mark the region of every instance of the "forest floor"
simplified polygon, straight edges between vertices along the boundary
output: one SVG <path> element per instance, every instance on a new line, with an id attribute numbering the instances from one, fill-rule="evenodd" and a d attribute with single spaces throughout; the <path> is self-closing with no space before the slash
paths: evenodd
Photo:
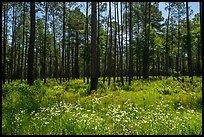
<path id="1" fill-rule="evenodd" d="M 84 84 L 83 79 L 64 81 L 61 85 L 54 79 L 47 79 L 47 83 L 45 84 L 40 80 L 36 80 L 34 86 L 28 86 L 24 80 L 22 84 L 20 81 L 13 81 L 12 83 L 2 85 L 2 134 L 19 134 L 17 135 L 26 134 L 44 135 L 51 134 L 66 134 L 79 135 L 83 134 L 106 135 L 118 134 L 143 135 L 167 135 L 171 134 L 175 135 L 188 134 L 202 134 L 202 77 L 193 77 L 192 81 L 186 76 L 184 82 L 180 82 L 170 77 L 167 79 L 163 78 L 163 80 L 152 78 L 149 80 L 133 80 L 130 87 L 125 81 L 125 85 L 123 86 L 118 83 L 111 83 L 111 85 L 103 84 L 102 79 L 99 80 L 98 91 L 93 92 L 91 95 L 87 95 L 87 91 L 89 88 L 89 84 Z"/>

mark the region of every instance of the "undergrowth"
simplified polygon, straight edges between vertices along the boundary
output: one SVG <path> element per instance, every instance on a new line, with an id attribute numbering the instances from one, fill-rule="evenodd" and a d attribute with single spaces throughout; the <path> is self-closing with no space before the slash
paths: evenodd
<path id="1" fill-rule="evenodd" d="M 84 83 L 82 79 L 80 79 L 65 81 L 60 84 L 54 79 L 47 79 L 47 83 L 44 85 L 42 80 L 35 80 L 34 86 L 28 86 L 24 80 L 22 84 L 20 81 L 14 81 L 9 84 L 4 84 L 2 87 L 2 134 L 33 134 L 37 135 L 42 134 L 74 134 L 78 135 L 83 134 L 95 134 L 104 135 L 120 134 L 143 135 L 185 134 L 202 134 L 202 77 L 193 77 L 193 81 L 184 76 L 185 82 L 174 80 L 170 77 L 162 80 L 152 78 L 148 80 L 133 80 L 130 87 L 126 81 L 124 86 L 117 82 L 107 86 L 107 83 L 103 83 L 101 78 L 99 79 L 98 90 L 96 91 L 92 91 L 91 95 L 87 95 L 89 88 L 89 84 Z"/>

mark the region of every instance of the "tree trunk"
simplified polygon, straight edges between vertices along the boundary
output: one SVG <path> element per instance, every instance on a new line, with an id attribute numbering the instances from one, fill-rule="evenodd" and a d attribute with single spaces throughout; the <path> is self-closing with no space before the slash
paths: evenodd
<path id="1" fill-rule="evenodd" d="M 33 71 L 33 63 L 34 53 L 35 37 L 35 2 L 30 2 L 30 23 L 31 21 L 30 30 L 30 43 L 28 51 L 29 56 L 28 57 L 28 65 L 27 80 L 29 81 L 27 81 L 30 86 L 32 86 L 34 84 Z"/>
<path id="2" fill-rule="evenodd" d="M 123 74 L 123 24 L 122 20 L 123 22 L 122 17 L 123 17 L 122 14 L 122 2 L 120 3 L 121 5 L 120 4 L 121 8 L 121 45 L 119 46 L 120 48 L 120 77 L 122 85 L 124 85 Z M 118 16 L 118 28 L 119 30 L 118 30 L 120 33 L 119 25 L 119 13 Z M 119 9 L 118 8 L 118 3 L 117 6 L 117 13 Z M 120 39 L 120 34 L 118 35 L 119 37 Z M 120 43 L 120 40 L 119 41 Z"/>
<path id="3" fill-rule="evenodd" d="M 38 50 L 37 45 L 34 46 L 36 46 L 35 59 L 35 69 L 34 78 L 37 79 L 38 77 L 37 65 L 38 55 L 37 57 L 38 53 L 38 52 L 37 48 Z"/>
<path id="4" fill-rule="evenodd" d="M 179 66 L 180 52 L 180 10 L 178 7 L 178 17 L 179 15 L 178 22 L 178 49 L 177 62 L 176 69 L 177 67 L 177 80 L 179 76 Z"/>
<path id="5" fill-rule="evenodd" d="M 168 62 L 169 64 L 168 57 L 168 33 L 169 25 L 170 11 L 171 7 L 170 9 L 170 4 L 169 2 L 168 13 L 167 26 L 166 39 L 166 58 L 165 56 L 166 60 L 165 66 L 165 70 L 166 80 L 168 76 Z"/>
<path id="6" fill-rule="evenodd" d="M 200 58 L 200 45 L 199 40 L 200 42 L 200 37 L 198 37 L 198 41 L 197 45 L 198 43 L 197 48 L 197 73 L 196 74 L 197 76 L 201 76 L 201 71 Z"/>
<path id="7" fill-rule="evenodd" d="M 114 37 L 114 55 L 113 68 L 113 81 L 115 84 L 115 78 L 116 74 L 115 76 L 116 72 L 116 52 L 117 40 L 116 35 L 117 37 L 117 31 L 116 18 L 116 8 L 114 5 L 115 15 L 115 24 Z"/>
<path id="8" fill-rule="evenodd" d="M 97 90 L 98 78 L 98 67 L 97 63 L 98 65 L 97 54 L 97 48 L 96 41 L 97 31 L 96 33 L 97 29 L 96 24 L 97 24 L 96 11 L 96 2 L 92 2 L 91 5 L 92 3 L 92 12 L 91 16 L 92 14 L 91 23 L 91 82 L 89 94 L 91 93 L 91 90 Z"/>
<path id="9" fill-rule="evenodd" d="M 55 20 L 54 8 L 52 12 L 54 13 L 52 13 L 53 17 L 53 27 L 52 25 L 53 29 L 53 37 L 54 41 L 53 39 L 54 43 L 54 58 L 55 64 L 54 62 L 55 65 L 54 76 L 57 81 L 58 75 L 58 64 L 57 51 L 56 46 L 55 33 L 55 22 L 54 18 Z"/>
<path id="10" fill-rule="evenodd" d="M 77 31 L 76 32 L 76 40 L 75 53 L 75 61 L 74 68 L 75 66 L 74 70 L 75 78 L 79 79 L 77 78 L 79 78 L 79 73 L 78 60 L 78 54 L 79 46 L 78 42 L 79 44 L 78 39 L 78 35 L 79 35 Z"/>
<path id="11" fill-rule="evenodd" d="M 50 59 L 49 64 L 50 62 L 49 71 L 49 78 L 52 78 L 52 58 L 51 45 L 50 46 L 50 50 L 49 55 L 50 53 Z"/>
<path id="12" fill-rule="evenodd" d="M 191 37 L 190 30 L 189 17 L 188 2 L 186 2 L 186 11 L 187 25 L 187 40 L 188 54 L 188 69 L 189 77 L 192 77 L 193 76 L 192 72 L 193 74 L 192 65 L 192 58 L 191 43 Z"/>
<path id="13" fill-rule="evenodd" d="M 126 18 L 125 22 L 126 30 L 126 70 L 125 68 L 126 72 L 125 70 L 126 78 L 126 83 L 128 79 L 128 54 L 127 41 L 127 28 L 128 30 L 127 25 L 127 2 L 125 3 L 126 11 L 126 15 L 125 20 Z"/>
<path id="14" fill-rule="evenodd" d="M 110 37 L 109 41 L 110 39 L 109 43 L 110 45 L 109 46 L 108 61 L 108 85 L 110 85 L 110 81 L 112 72 L 112 65 L 111 67 L 112 63 L 111 65 L 112 61 L 111 53 L 112 47 L 112 28 L 111 13 L 111 2 L 109 2 L 109 8 L 110 22 Z"/>
<path id="15" fill-rule="evenodd" d="M 13 4 L 13 17 L 12 32 L 12 38 L 11 51 L 10 66 L 10 77 L 11 83 L 13 79 L 13 75 L 14 73 L 13 68 L 15 68 L 15 66 L 13 66 L 14 61 L 13 52 L 15 49 L 14 50 L 15 38 L 15 21 L 16 23 L 15 18 L 15 4 Z"/>
<path id="16" fill-rule="evenodd" d="M 87 80 L 87 84 L 89 84 L 89 82 L 90 70 L 89 72 L 90 68 L 89 70 L 90 66 L 89 68 L 90 63 L 88 62 L 90 62 L 89 53 L 89 49 L 88 40 L 89 42 L 88 37 L 88 1 L 86 4 L 86 48 L 87 46 L 86 51 L 86 55 L 87 59 L 86 64 L 86 70 Z"/>
<path id="17" fill-rule="evenodd" d="M 139 20 L 138 18 L 137 27 L 138 27 L 137 30 L 138 30 L 137 35 L 137 47 L 136 45 L 137 50 L 136 48 L 137 54 L 137 62 L 136 66 L 137 70 L 137 75 L 140 80 L 141 77 L 141 72 L 140 74 L 141 70 L 141 66 L 142 66 L 140 62 L 140 50 L 139 46 L 140 42 L 139 37 L 139 31 L 140 33 L 139 29 L 140 31 Z"/>
<path id="18" fill-rule="evenodd" d="M 22 47 L 23 45 L 22 50 L 21 63 L 21 84 L 23 80 L 23 63 L 24 49 L 24 42 L 25 28 L 25 1 L 23 4 L 23 34 Z M 25 67 L 24 70 L 25 72 Z"/>
<path id="19" fill-rule="evenodd" d="M 27 53 L 28 43 L 27 45 L 28 41 L 28 35 L 26 31 L 26 39 L 25 50 L 25 54 L 24 67 L 24 80 L 26 80 L 27 76 L 26 78 L 27 72 L 26 74 L 27 70 L 26 72 L 27 68 L 27 64 L 26 66 L 27 60 Z"/>
<path id="20" fill-rule="evenodd" d="M 201 55 L 201 62 L 202 60 L 202 32 L 203 28 L 202 21 L 202 2 L 200 2 L 200 40 L 201 46 L 199 54 Z M 201 64 L 201 70 L 202 70 L 202 62 Z M 202 71 L 201 71 L 201 75 L 202 75 Z"/>
<path id="21" fill-rule="evenodd" d="M 148 47 L 149 49 L 148 45 L 148 41 L 147 26 L 147 2 L 145 2 L 145 14 L 144 12 L 145 16 L 145 21 L 144 25 L 145 29 L 144 32 L 145 30 L 145 46 L 143 52 L 143 78 L 146 79 L 148 78 L 148 57 L 149 51 Z"/>
<path id="22" fill-rule="evenodd" d="M 151 17 L 150 19 L 151 15 L 151 2 L 149 2 L 148 11 L 149 9 L 148 13 L 149 17 L 148 18 L 149 27 L 148 28 L 148 48 L 147 61 L 147 69 L 148 73 L 147 71 L 149 77 L 149 48 L 151 44 L 150 37 L 150 31 L 151 23 L 150 25 L 151 21 Z M 153 71 L 153 75 L 154 77 L 154 46 L 153 49 L 153 56 L 152 54 L 153 58 L 152 57 L 153 62 L 152 60 L 153 64 L 152 67 Z"/>
<path id="23" fill-rule="evenodd" d="M 97 39 L 98 37 L 97 44 L 97 52 L 98 62 L 97 66 L 98 64 L 98 69 L 99 73 L 98 71 L 100 77 L 100 34 L 99 36 L 100 30 L 100 2 L 98 2 L 98 35 Z"/>
<path id="24" fill-rule="evenodd" d="M 2 64 L 3 68 L 2 74 L 4 74 L 2 76 L 3 84 L 5 84 L 6 74 L 6 39 L 7 41 L 6 29 L 7 25 L 6 27 L 6 15 L 7 17 L 6 12 L 6 5 L 4 5 L 4 32 L 3 47 L 3 66 Z"/>
<path id="25" fill-rule="evenodd" d="M 106 28 L 106 44 L 104 58 L 104 70 L 103 74 L 104 72 L 103 77 L 103 83 L 105 83 L 105 78 L 107 74 L 107 70 L 106 67 L 107 69 L 106 65 L 107 64 L 106 61 L 107 63 L 106 55 L 107 57 L 108 47 L 107 49 L 108 41 L 108 30 L 109 18 L 108 21 Z"/>
<path id="26" fill-rule="evenodd" d="M 71 62 L 72 70 L 72 79 L 75 78 L 74 71 L 74 47 L 72 43 L 71 50 L 71 58 L 72 64 Z M 73 41 L 72 42 L 73 44 Z"/>
<path id="27" fill-rule="evenodd" d="M 132 12 L 131 14 L 132 10 L 132 4 L 133 3 L 129 2 L 130 10 L 130 15 L 129 20 L 130 18 L 129 23 L 129 56 L 130 54 L 129 59 L 129 85 L 131 85 L 131 82 L 133 78 L 133 55 L 132 50 L 133 52 L 132 41 Z"/>
<path id="28" fill-rule="evenodd" d="M 46 83 L 46 46 L 47 42 L 46 38 L 47 24 L 47 10 L 48 12 L 47 2 L 45 2 L 45 24 L 44 39 L 43 54 L 43 67 L 42 65 L 43 77 L 44 83 Z"/>
<path id="29" fill-rule="evenodd" d="M 63 41 L 62 46 L 62 58 L 61 69 L 61 73 L 60 84 L 61 82 L 61 77 L 64 82 L 64 57 L 65 43 L 65 2 L 63 2 L 63 39 L 62 43 Z"/>
<path id="30" fill-rule="evenodd" d="M 70 32 L 68 32 L 68 42 L 67 55 L 67 75 L 69 81 L 70 78 Z"/>

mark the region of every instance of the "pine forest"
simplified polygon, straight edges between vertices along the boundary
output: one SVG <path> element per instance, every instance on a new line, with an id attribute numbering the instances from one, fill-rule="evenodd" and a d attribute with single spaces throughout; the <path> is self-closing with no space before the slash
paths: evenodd
<path id="1" fill-rule="evenodd" d="M 2 135 L 9 135 L 202 135 L 202 2 L 153 2 L 149 1 L 137 2 L 47 2 L 33 2 L 1 2 L 2 14 L 2 76 Z"/>

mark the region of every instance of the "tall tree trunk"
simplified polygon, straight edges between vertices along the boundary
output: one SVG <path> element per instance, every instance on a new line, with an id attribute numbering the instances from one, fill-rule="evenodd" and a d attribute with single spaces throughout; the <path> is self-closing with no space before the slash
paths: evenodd
<path id="1" fill-rule="evenodd" d="M 107 57 L 108 47 L 107 49 L 108 41 L 108 30 L 109 18 L 108 21 L 106 28 L 106 44 L 104 58 L 104 70 L 103 74 L 104 72 L 103 77 L 103 83 L 105 83 L 105 78 L 107 74 L 107 64 L 106 66 L 107 62 Z"/>
<path id="2" fill-rule="evenodd" d="M 67 80 L 67 53 L 66 55 L 67 51 L 67 45 L 65 43 L 64 52 L 64 71 L 63 75 L 65 80 Z M 65 30 L 66 32 L 66 29 Z M 66 38 L 65 37 L 65 39 L 66 39 Z"/>
<path id="3" fill-rule="evenodd" d="M 25 1 L 23 4 L 23 33 L 22 46 L 22 50 L 21 63 L 21 82 L 22 84 L 23 76 L 23 63 L 24 49 L 24 42 L 25 28 Z M 25 69 L 24 70 L 25 72 Z"/>
<path id="4" fill-rule="evenodd" d="M 189 15 L 188 2 L 186 2 L 186 11 L 187 25 L 187 40 L 188 54 L 188 69 L 189 77 L 192 77 L 193 76 L 192 63 L 192 58 L 191 43 L 191 37 L 190 30 L 189 19 Z"/>
<path id="5" fill-rule="evenodd" d="M 75 69 L 74 67 L 74 72 L 75 78 L 79 79 L 77 78 L 79 78 L 79 73 L 78 60 L 78 54 L 79 46 L 78 42 L 79 44 L 78 39 L 78 35 L 79 35 L 77 31 L 76 32 L 76 40 L 75 53 L 75 61 L 74 65 Z"/>
<path id="6" fill-rule="evenodd" d="M 151 20 L 151 2 L 149 2 L 148 11 L 148 16 L 149 14 L 148 21 L 149 26 L 148 29 L 148 52 L 149 54 L 149 48 L 151 44 L 150 38 L 150 34 Z M 152 45 L 153 54 L 152 52 L 153 59 L 152 57 L 153 62 L 152 60 L 153 63 L 152 68 L 153 70 L 153 74 L 152 74 L 154 77 L 154 48 Z M 149 74 L 149 55 L 148 53 L 147 55 L 148 60 L 147 58 L 148 61 L 147 62 L 147 69 Z"/>
<path id="7" fill-rule="evenodd" d="M 43 79 L 43 61 L 44 61 L 43 57 L 43 53 L 44 39 L 43 41 L 44 37 L 42 37 L 40 41 L 41 41 L 40 45 L 41 43 L 40 48 L 40 62 L 41 66 L 40 71 L 40 79 L 44 80 Z"/>
<path id="8" fill-rule="evenodd" d="M 50 57 L 50 61 L 49 64 L 50 62 L 49 71 L 49 78 L 52 78 L 52 54 L 51 45 L 49 45 L 50 47 L 50 52 L 49 53 Z"/>
<path id="9" fill-rule="evenodd" d="M 37 48 L 38 50 L 37 45 L 34 46 L 36 46 L 36 50 L 34 54 L 35 54 L 35 66 L 34 64 L 35 68 L 34 77 L 36 80 L 38 77 L 37 63 L 38 58 L 37 54 L 38 56 L 38 52 Z"/>
<path id="10" fill-rule="evenodd" d="M 26 36 L 25 40 L 26 38 L 25 50 L 25 54 L 24 67 L 24 80 L 26 80 L 27 76 L 27 70 L 26 72 L 27 68 L 27 64 L 26 66 L 27 62 L 27 56 L 28 42 L 28 33 L 26 31 Z"/>
<path id="11" fill-rule="evenodd" d="M 196 74 L 197 76 L 201 76 L 201 71 L 200 58 L 200 44 L 202 43 L 199 43 L 200 39 L 200 37 L 198 37 L 198 41 L 197 45 L 198 43 L 197 48 L 197 70 Z"/>
<path id="12" fill-rule="evenodd" d="M 171 32 L 171 36 L 172 42 L 171 40 L 172 46 L 170 48 L 170 54 L 172 55 L 173 54 L 173 50 L 174 44 L 173 46 L 174 40 L 175 31 L 173 27 L 172 26 Z M 171 77 L 172 75 L 174 80 L 174 71 L 173 73 L 174 67 L 174 56 L 170 56 L 169 59 L 170 57 L 170 66 L 169 66 L 171 69 Z"/>
<path id="13" fill-rule="evenodd" d="M 58 75 L 58 64 L 57 51 L 56 46 L 55 33 L 55 18 L 54 9 L 52 9 L 53 21 L 53 27 L 52 25 L 53 29 L 53 37 L 54 51 L 54 58 L 55 64 L 54 62 L 55 65 L 54 76 L 57 81 Z"/>
<path id="14" fill-rule="evenodd" d="M 109 2 L 109 8 L 110 22 L 110 36 L 109 41 L 110 39 L 109 43 L 110 45 L 109 46 L 108 61 L 108 72 L 109 70 L 108 77 L 108 85 L 110 85 L 110 81 L 112 73 L 112 65 L 111 67 L 112 63 L 111 65 L 112 61 L 111 53 L 112 47 L 112 28 L 111 13 L 111 2 Z"/>
<path id="15" fill-rule="evenodd" d="M 185 76 L 186 75 L 185 70 L 185 52 L 183 48 L 182 55 L 182 75 Z M 184 49 L 184 46 L 183 47 Z"/>
<path id="16" fill-rule="evenodd" d="M 15 5 L 13 2 L 13 15 L 12 19 L 13 17 L 12 31 L 12 38 L 11 51 L 10 66 L 10 79 L 12 83 L 13 77 L 13 72 L 14 74 L 13 67 L 14 69 L 13 64 L 14 60 L 13 53 L 14 49 L 15 51 L 14 47 L 15 41 Z"/>
<path id="17" fill-rule="evenodd" d="M 115 78 L 116 74 L 115 76 L 116 72 L 116 52 L 117 40 L 116 35 L 117 37 L 117 30 L 116 17 L 116 6 L 114 6 L 115 16 L 115 23 L 114 36 L 114 55 L 113 68 L 113 81 L 115 84 Z"/>
<path id="18" fill-rule="evenodd" d="M 96 10 L 96 2 L 92 2 L 91 5 L 92 3 L 92 12 L 91 16 L 92 14 L 91 23 L 91 82 L 89 94 L 91 93 L 91 90 L 97 90 L 98 78 L 98 67 L 97 63 L 98 65 L 97 54 L 97 48 L 96 41 L 97 31 L 96 33 L 97 29 L 97 27 L 96 23 L 97 25 Z M 96 65 L 96 69 L 95 67 Z"/>
<path id="19" fill-rule="evenodd" d="M 168 72 L 168 63 L 169 65 L 168 56 L 168 33 L 169 25 L 170 11 L 171 7 L 170 9 L 170 4 L 169 2 L 168 13 L 167 26 L 166 39 L 166 58 L 165 56 L 166 60 L 165 69 L 166 80 L 167 78 L 169 73 Z"/>
<path id="20" fill-rule="evenodd" d="M 85 27 L 84 40 L 83 53 L 84 54 L 83 59 L 83 80 L 85 84 L 86 80 L 85 82 L 86 78 L 86 64 L 87 60 L 86 51 L 86 25 L 85 23 Z"/>
<path id="21" fill-rule="evenodd" d="M 147 56 L 149 53 L 148 41 L 147 26 L 147 2 L 145 2 L 145 14 L 144 12 L 145 16 L 145 21 L 144 25 L 145 29 L 144 32 L 145 30 L 145 46 L 143 52 L 143 78 L 146 79 L 148 78 L 148 56 Z"/>
<path id="22" fill-rule="evenodd" d="M 61 69 L 60 73 L 61 71 L 60 84 L 61 82 L 61 77 L 64 82 L 64 57 L 65 43 L 65 2 L 63 2 L 63 40 L 62 43 L 63 41 L 62 46 L 62 58 Z"/>
<path id="23" fill-rule="evenodd" d="M 202 70 L 200 60 L 202 60 L 202 55 L 201 57 L 202 53 L 201 50 L 202 52 L 202 26 L 203 28 L 202 23 L 202 2 L 199 2 L 200 6 L 200 37 L 198 39 L 198 48 L 197 52 L 198 56 L 197 54 L 198 57 L 197 62 L 197 76 L 201 76 L 202 74 Z"/>
<path id="24" fill-rule="evenodd" d="M 120 52 L 120 77 L 122 85 L 124 85 L 123 74 L 123 22 L 122 17 L 123 19 L 122 12 L 122 1 L 120 4 L 121 8 L 120 11 L 121 9 L 121 39 Z M 118 15 L 118 28 L 119 30 L 119 13 Z M 118 3 L 117 6 L 117 13 L 119 9 L 118 8 Z M 120 39 L 120 35 L 118 35 L 119 37 Z M 117 31 L 119 31 L 120 33 L 120 30 Z M 120 40 L 119 41 L 120 43 Z"/>
<path id="25" fill-rule="evenodd" d="M 71 60 L 72 64 L 71 62 L 72 70 L 72 79 L 75 78 L 74 69 L 74 47 L 72 43 L 71 50 Z M 73 41 L 72 42 L 73 44 Z"/>
<path id="26" fill-rule="evenodd" d="M 179 15 L 178 20 L 178 49 L 177 62 L 176 66 L 177 70 L 177 80 L 179 76 L 179 67 L 180 53 L 180 10 L 178 7 L 178 17 Z"/>
<path id="27" fill-rule="evenodd" d="M 22 76 L 18 74 L 22 73 L 20 71 L 21 67 L 20 60 L 21 62 L 20 58 L 21 60 L 21 55 L 20 51 L 21 51 L 20 45 L 20 41 L 18 44 L 18 48 L 16 49 L 18 49 L 17 60 L 18 58 L 17 63 L 17 68 L 16 75 L 16 79 L 20 79 L 20 76 Z"/>
<path id="28" fill-rule="evenodd" d="M 99 36 L 100 30 L 100 2 L 98 2 L 98 31 L 97 44 L 97 52 L 98 62 L 97 66 L 98 64 L 98 70 L 99 68 L 98 72 L 99 70 L 99 76 L 100 74 L 100 34 Z"/>
<path id="29" fill-rule="evenodd" d="M 6 74 L 6 42 L 7 38 L 6 31 L 7 26 L 6 25 L 6 15 L 7 17 L 6 10 L 6 5 L 4 5 L 4 32 L 3 47 L 3 66 L 2 64 L 3 68 L 2 74 L 4 74 L 2 76 L 3 84 L 5 84 Z"/>
<path id="30" fill-rule="evenodd" d="M 70 78 L 70 42 L 71 44 L 70 39 L 70 30 L 68 33 L 68 42 L 67 55 L 67 72 L 68 82 Z"/>
<path id="31" fill-rule="evenodd" d="M 30 30 L 30 43 L 28 51 L 28 65 L 27 80 L 29 81 L 27 81 L 30 86 L 32 86 L 34 84 L 33 71 L 34 52 L 35 38 L 35 2 L 30 2 L 30 23 L 31 21 Z"/>
<path id="32" fill-rule="evenodd" d="M 125 4 L 125 12 L 126 10 L 125 19 L 125 31 L 126 41 L 125 39 L 126 43 L 125 42 L 126 50 L 126 66 L 125 71 L 126 69 L 125 73 L 126 77 L 126 83 L 128 79 L 128 54 L 127 41 L 127 1 Z"/>
<path id="33" fill-rule="evenodd" d="M 201 62 L 202 60 L 202 32 L 203 28 L 202 21 L 202 2 L 200 2 L 200 37 L 201 49 L 200 48 L 201 52 L 200 50 L 201 58 Z M 202 70 L 202 62 L 201 64 L 201 70 Z M 201 75 L 202 75 L 202 71 L 201 71 Z"/>
<path id="34" fill-rule="evenodd" d="M 89 53 L 89 49 L 88 40 L 89 42 L 88 37 L 88 1 L 86 4 L 86 56 L 87 54 L 86 58 L 87 56 L 86 68 L 87 82 L 88 85 L 89 83 L 90 69 L 89 70 L 90 66 L 89 68 L 90 62 Z"/>
<path id="35" fill-rule="evenodd" d="M 58 62 L 59 60 L 59 77 L 61 82 L 61 77 L 62 79 L 61 75 L 61 71 L 62 67 L 61 69 L 62 62 L 60 65 L 60 60 L 62 56 L 61 55 L 61 45 L 62 47 L 60 40 L 60 36 L 58 41 L 60 42 L 58 43 L 59 45 L 57 56 L 59 58 Z"/>
<path id="36" fill-rule="evenodd" d="M 158 53 L 157 54 L 157 74 L 158 78 L 160 74 L 160 57 Z"/>
<path id="37" fill-rule="evenodd" d="M 8 64 L 5 62 L 5 68 L 6 70 L 5 71 L 6 74 L 5 74 L 5 79 L 7 79 L 8 80 L 8 85 L 10 81 L 8 76 L 9 76 L 9 63 Z M 8 15 L 8 9 L 6 13 L 6 30 L 5 31 L 6 33 L 5 33 L 5 37 L 6 37 L 6 43 L 8 40 L 7 40 L 7 36 L 8 36 L 8 27 L 7 26 L 8 26 L 8 16 L 7 16 Z M 8 7 L 8 2 L 6 7 Z M 5 56 L 6 56 L 6 52 L 5 52 Z M 6 47 L 5 49 L 7 48 L 7 46 Z M 9 49 L 9 47 L 8 48 Z M 9 53 L 8 51 L 7 51 Z M 6 44 L 7 45 L 7 44 Z M 5 59 L 6 60 L 6 59 Z"/>
<path id="38" fill-rule="evenodd" d="M 139 38 L 140 30 L 139 20 L 138 18 L 137 27 L 138 27 L 137 30 L 138 30 L 137 35 L 137 48 L 136 46 L 137 50 L 136 48 L 137 52 L 137 65 L 136 63 L 137 67 L 137 73 L 139 80 L 141 77 L 141 66 L 142 66 L 140 62 L 140 47 L 139 49 L 140 42 Z"/>
<path id="39" fill-rule="evenodd" d="M 17 45 L 16 40 L 16 35 L 15 33 L 15 37 L 14 40 L 15 38 L 14 45 L 14 58 L 13 69 L 14 67 L 13 72 L 13 79 L 16 80 L 16 76 L 17 72 L 16 74 L 17 67 L 16 63 L 17 57 L 17 52 L 16 43 Z M 16 31 L 15 32 L 16 34 Z"/>
<path id="40" fill-rule="evenodd" d="M 46 46 L 47 42 L 46 38 L 47 24 L 47 10 L 48 12 L 47 2 L 45 2 L 45 24 L 44 39 L 43 54 L 43 66 L 42 64 L 43 78 L 45 84 L 46 82 Z"/>
<path id="41" fill-rule="evenodd" d="M 130 10 L 130 15 L 129 20 L 130 18 L 129 23 L 129 56 L 130 54 L 129 59 L 129 85 L 131 85 L 131 82 L 133 78 L 133 55 L 132 50 L 133 52 L 132 41 L 132 12 L 131 14 L 132 10 L 132 4 L 133 3 L 129 2 Z"/>

